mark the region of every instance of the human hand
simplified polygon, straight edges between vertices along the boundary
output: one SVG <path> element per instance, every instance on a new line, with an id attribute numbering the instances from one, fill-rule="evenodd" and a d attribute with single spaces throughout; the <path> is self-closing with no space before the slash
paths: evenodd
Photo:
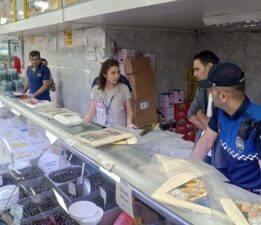
<path id="1" fill-rule="evenodd" d="M 128 129 L 129 128 L 135 129 L 139 128 L 135 125 L 131 123 L 129 124 L 127 124 Z"/>

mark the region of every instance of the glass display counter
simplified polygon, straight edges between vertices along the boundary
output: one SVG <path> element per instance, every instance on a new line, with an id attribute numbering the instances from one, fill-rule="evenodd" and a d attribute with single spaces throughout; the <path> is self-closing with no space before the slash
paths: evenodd
<path id="1" fill-rule="evenodd" d="M 132 196 L 137 200 L 133 204 L 134 215 L 141 219 L 142 224 L 165 224 L 170 220 L 168 224 L 183 225 L 191 224 L 206 225 L 215 224 L 230 225 L 234 224 L 219 206 L 212 204 L 210 208 L 206 207 L 209 201 L 215 201 L 215 186 L 207 185 L 202 189 L 202 182 L 191 175 L 201 167 L 202 174 L 211 174 L 202 181 L 212 180 L 214 176 L 209 171 L 215 170 L 204 165 L 182 161 L 167 159 L 168 164 L 163 164 L 156 168 L 151 156 L 130 145 L 120 145 L 110 144 L 95 148 L 78 140 L 75 136 L 83 132 L 102 129 L 94 124 L 88 125 L 76 125 L 72 127 L 65 126 L 52 119 L 42 115 L 35 109 L 30 108 L 16 99 L 0 95 L 1 109 L 0 119 L 1 155 L 5 155 L 1 166 L 2 172 L 2 185 L 13 185 L 8 189 L 17 194 L 9 199 L 23 206 L 23 213 L 21 217 L 21 224 L 77 224 L 80 220 L 69 213 L 71 205 L 83 200 L 95 203 L 95 207 L 101 208 L 104 213 L 99 224 L 113 225 L 121 213 L 115 199 L 115 187 L 121 182 L 127 182 L 132 191 Z M 184 191 L 198 184 L 201 189 L 197 193 L 201 192 L 200 196 L 205 196 L 203 189 L 211 192 L 208 198 L 203 201 L 201 206 L 193 204 L 187 204 L 174 198 L 173 203 L 169 199 L 157 200 L 155 193 L 171 178 L 175 186 L 181 181 L 177 178 L 190 175 L 192 180 L 185 185 L 181 185 L 178 189 Z M 166 177 L 161 171 L 167 171 L 180 162 L 185 163 L 185 170 L 190 172 L 185 174 L 183 170 L 174 171 L 177 180 L 168 172 Z M 25 158 L 30 159 L 30 164 L 20 166 L 17 162 Z M 4 202 L 1 206 L 6 210 L 9 203 Z M 15 154 L 6 154 L 10 152 L 14 152 L 14 148 L 18 149 Z M 27 141 L 20 141 L 22 136 Z M 19 214 L 19 209 L 12 209 Z M 17 131 L 11 133 L 10 128 Z"/>

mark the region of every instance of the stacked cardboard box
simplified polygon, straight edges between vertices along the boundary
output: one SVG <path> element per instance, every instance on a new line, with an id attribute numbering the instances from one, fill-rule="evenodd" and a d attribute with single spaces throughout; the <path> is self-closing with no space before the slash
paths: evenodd
<path id="1" fill-rule="evenodd" d="M 132 101 L 134 112 L 134 123 L 139 127 L 141 127 L 153 123 L 157 123 L 156 102 L 156 96 L 155 79 L 153 71 L 152 71 L 149 58 L 134 58 L 125 60 L 125 68 L 128 75 L 129 81 L 132 88 Z"/>
<path id="2" fill-rule="evenodd" d="M 127 76 L 127 74 L 125 68 L 125 63 L 128 58 L 134 58 L 135 56 L 135 50 L 133 49 L 120 49 L 120 51 L 118 53 L 118 60 L 120 68 L 120 71 L 122 75 Z"/>
<path id="3" fill-rule="evenodd" d="M 163 115 L 164 121 L 168 123 L 173 121 L 174 119 L 174 107 L 172 95 L 171 93 L 161 93 L 158 98 L 158 103 L 159 109 L 162 115 Z"/>
<path id="4" fill-rule="evenodd" d="M 193 100 L 194 97 L 198 88 L 198 81 L 194 76 L 193 68 L 191 65 L 188 69 L 187 84 L 187 99 L 189 100 Z"/>

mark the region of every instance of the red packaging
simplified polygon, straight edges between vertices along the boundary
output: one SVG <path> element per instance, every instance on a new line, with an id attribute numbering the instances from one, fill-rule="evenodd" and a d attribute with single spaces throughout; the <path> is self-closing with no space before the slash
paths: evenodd
<path id="1" fill-rule="evenodd" d="M 187 121 L 186 122 L 186 133 L 190 132 L 194 132 L 195 130 L 195 126 L 191 123 Z"/>
<path id="2" fill-rule="evenodd" d="M 117 219 L 114 223 L 114 225 L 132 225 L 134 220 L 134 219 L 125 212 L 123 211 L 117 218 Z"/>
<path id="3" fill-rule="evenodd" d="M 187 141 L 189 141 L 194 142 L 195 140 L 195 131 L 189 131 L 191 132 L 186 132 L 182 138 Z"/>

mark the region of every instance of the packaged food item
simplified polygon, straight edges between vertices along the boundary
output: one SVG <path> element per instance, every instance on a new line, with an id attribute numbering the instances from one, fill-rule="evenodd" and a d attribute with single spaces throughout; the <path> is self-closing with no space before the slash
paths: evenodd
<path id="1" fill-rule="evenodd" d="M 223 188 L 221 185 L 221 190 L 223 190 L 223 194 L 221 191 L 220 194 L 219 199 L 224 210 L 234 223 L 236 225 L 260 225 L 261 223 L 261 197 L 258 195 L 254 194 L 239 187 L 229 184 L 223 184 Z"/>

